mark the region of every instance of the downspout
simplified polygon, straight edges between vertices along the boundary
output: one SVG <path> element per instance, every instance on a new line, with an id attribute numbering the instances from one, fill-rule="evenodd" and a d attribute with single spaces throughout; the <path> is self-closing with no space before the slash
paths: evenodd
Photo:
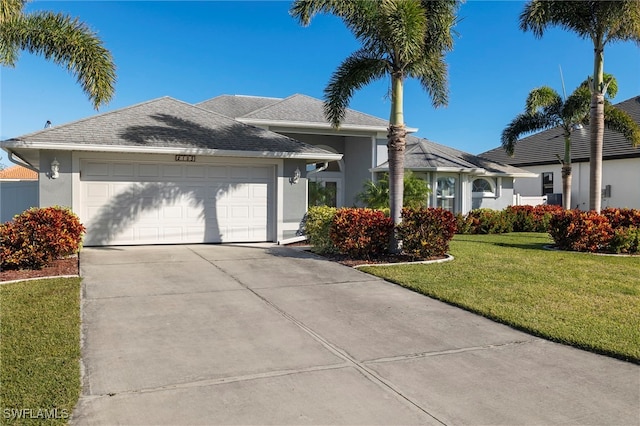
<path id="1" fill-rule="evenodd" d="M 31 170 L 37 173 L 40 173 L 40 170 L 35 167 L 18 155 L 16 154 L 12 151 L 6 151 L 10 154 L 9 155 L 8 159 L 13 163 Z"/>

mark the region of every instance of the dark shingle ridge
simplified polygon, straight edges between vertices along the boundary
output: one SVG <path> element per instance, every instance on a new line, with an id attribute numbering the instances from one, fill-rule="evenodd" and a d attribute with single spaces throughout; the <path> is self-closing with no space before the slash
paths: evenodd
<path id="1" fill-rule="evenodd" d="M 554 164 L 558 163 L 557 154 L 562 158 L 564 154 L 564 140 L 562 128 L 554 128 L 525 137 L 519 140 L 516 145 L 514 156 L 509 157 L 501 146 L 480 154 L 480 157 L 494 161 L 519 167 L 538 165 Z M 603 160 L 607 160 L 627 158 L 640 158 L 640 147 L 635 148 L 626 140 L 622 134 L 605 128 L 603 151 Z M 590 154 L 590 139 L 589 126 L 585 126 L 581 129 L 575 130 L 571 137 L 572 163 L 589 162 Z M 640 96 L 636 96 L 614 105 L 627 113 L 640 125 Z"/>

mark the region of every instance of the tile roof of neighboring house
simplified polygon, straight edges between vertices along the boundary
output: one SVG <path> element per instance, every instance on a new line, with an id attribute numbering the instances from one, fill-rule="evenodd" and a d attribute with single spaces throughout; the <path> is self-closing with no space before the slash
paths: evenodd
<path id="1" fill-rule="evenodd" d="M 324 115 L 323 101 L 312 97 L 300 94 L 296 94 L 283 99 L 225 95 L 203 102 L 197 105 L 247 122 L 256 121 L 299 123 L 312 123 L 329 125 Z M 389 121 L 353 110 L 347 109 L 342 126 L 352 125 L 361 126 L 381 127 L 386 129 Z"/>
<path id="2" fill-rule="evenodd" d="M 0 180 L 38 180 L 38 173 L 30 169 L 17 165 L 15 165 L 2 170 L 0 170 Z"/>
<path id="3" fill-rule="evenodd" d="M 438 144 L 434 142 L 409 135 L 407 138 L 407 145 L 405 155 L 405 168 L 417 171 L 462 171 L 477 172 L 481 174 L 486 174 L 516 176 L 524 177 L 529 176 L 534 176 L 530 172 L 513 166 L 497 163 L 462 151 Z M 374 170 L 388 170 L 388 162 L 383 163 Z"/>
<path id="4" fill-rule="evenodd" d="M 558 163 L 557 154 L 563 159 L 564 151 L 564 140 L 562 128 L 554 128 L 524 138 L 518 141 L 515 148 L 514 157 L 509 157 L 501 146 L 478 155 L 484 158 L 494 161 L 519 167 Z M 622 134 L 605 128 L 603 151 L 603 160 L 612 159 L 640 157 L 640 147 L 635 148 L 624 138 Z M 588 162 L 590 155 L 590 140 L 589 127 L 585 126 L 581 129 L 577 129 L 572 133 L 571 140 L 572 162 Z M 640 125 L 640 96 L 638 96 L 614 105 L 626 112 Z"/>
<path id="5" fill-rule="evenodd" d="M 94 116 L 71 123 L 50 128 L 5 141 L 10 144 L 22 143 L 73 144 L 76 148 L 82 145 L 163 148 L 181 148 L 191 150 L 208 150 L 308 154 L 312 155 L 333 154 L 321 149 L 285 136 L 236 121 L 226 116 L 168 97 L 163 97 L 136 105 Z"/>

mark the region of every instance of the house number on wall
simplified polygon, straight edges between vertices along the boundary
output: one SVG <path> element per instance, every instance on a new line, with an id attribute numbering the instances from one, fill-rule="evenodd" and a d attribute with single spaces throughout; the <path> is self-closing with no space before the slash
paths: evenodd
<path id="1" fill-rule="evenodd" d="M 196 160 L 196 156 L 194 155 L 175 155 L 175 161 L 178 162 L 195 162 Z"/>

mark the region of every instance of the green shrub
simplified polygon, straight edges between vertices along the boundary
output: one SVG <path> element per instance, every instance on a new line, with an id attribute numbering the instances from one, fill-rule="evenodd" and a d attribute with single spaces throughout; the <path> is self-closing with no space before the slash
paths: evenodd
<path id="1" fill-rule="evenodd" d="M 427 182 L 414 174 L 411 170 L 405 170 L 403 184 L 403 207 L 414 208 L 426 207 L 428 203 L 428 198 L 431 191 Z M 388 173 L 384 173 L 376 182 L 370 180 L 365 182 L 363 191 L 356 196 L 356 199 L 363 202 L 368 208 L 377 209 L 389 208 L 389 177 Z"/>
<path id="2" fill-rule="evenodd" d="M 32 208 L 16 216 L 13 221 L 0 225 L 0 266 L 4 269 L 18 269 L 22 268 L 39 269 L 47 265 L 52 261 L 78 252 L 80 248 L 85 229 L 75 214 L 69 209 L 58 207 L 49 207 L 45 208 Z"/>
<path id="3" fill-rule="evenodd" d="M 472 234 L 472 219 L 468 215 L 464 215 L 461 213 L 455 213 L 456 225 L 456 232 L 459 234 Z"/>
<path id="4" fill-rule="evenodd" d="M 509 213 L 509 212 L 483 208 L 470 211 L 467 215 L 466 219 L 469 223 L 470 233 L 475 234 L 497 234 L 501 233 L 512 232 L 513 228 L 513 219 Z"/>
<path id="5" fill-rule="evenodd" d="M 330 238 L 330 228 L 337 210 L 335 207 L 321 206 L 315 206 L 309 208 L 304 224 L 304 232 L 309 242 L 313 247 L 313 251 L 322 254 L 327 254 L 336 253 L 337 249 Z"/>
<path id="6" fill-rule="evenodd" d="M 513 226 L 512 232 L 548 232 L 549 223 L 553 214 L 563 210 L 561 206 L 545 205 L 540 205 L 536 206 L 510 206 L 505 209 L 511 218 Z"/>
<path id="7" fill-rule="evenodd" d="M 615 253 L 636 254 L 640 253 L 640 229 L 633 226 L 615 229 L 608 246 L 607 252 Z"/>
<path id="8" fill-rule="evenodd" d="M 445 255 L 449 249 L 449 244 L 455 233 L 457 228 L 456 219 L 452 213 L 444 209 L 438 208 L 409 209 L 405 208 L 402 212 L 402 221 L 398 226 L 398 236 L 402 241 L 403 251 L 407 254 L 416 258 L 423 259 L 428 259 L 434 257 L 439 257 Z"/>
<path id="9" fill-rule="evenodd" d="M 369 259 L 378 257 L 388 252 L 389 243 L 394 229 L 393 220 L 379 210 L 355 208 L 341 208 L 336 211 L 329 235 L 334 245 L 340 253 L 356 259 Z"/>

